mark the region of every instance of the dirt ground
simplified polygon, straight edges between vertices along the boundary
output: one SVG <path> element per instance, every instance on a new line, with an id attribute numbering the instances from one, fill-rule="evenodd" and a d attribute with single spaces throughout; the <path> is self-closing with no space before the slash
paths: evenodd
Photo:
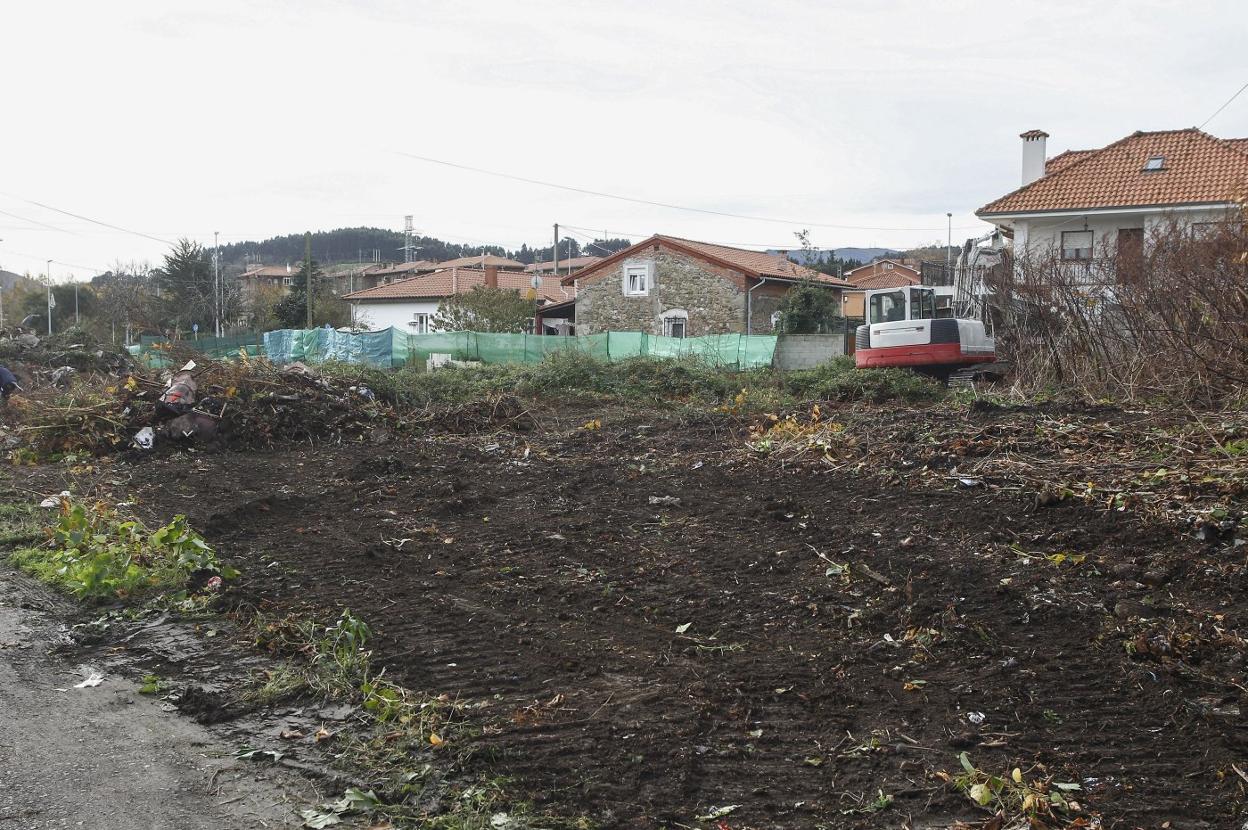
<path id="1" fill-rule="evenodd" d="M 109 654 L 87 654 L 72 645 L 64 621 L 77 617 L 80 609 L 26 578 L 0 570 L 0 762 L 0 827 L 4 830 L 37 830 L 78 827 L 104 828 L 139 827 L 155 830 L 220 830 L 224 828 L 294 828 L 302 825 L 297 809 L 316 799 L 316 790 L 299 776 L 234 758 L 238 745 L 140 692 Z M 97 686 L 75 687 L 95 673 L 103 677 Z"/>
<path id="2" fill-rule="evenodd" d="M 328 619 L 346 606 L 378 632 L 376 660 L 408 688 L 473 704 L 472 770 L 509 779 L 516 792 L 546 812 L 590 818 L 603 827 L 711 826 L 695 818 L 735 804 L 722 826 L 741 828 L 945 827 L 987 816 L 936 774 L 960 771 L 958 753 L 997 776 L 1013 769 L 1074 784 L 1085 827 L 1237 828 L 1244 817 L 1245 768 L 1244 555 L 1235 542 L 1081 500 L 1039 501 L 1031 490 L 944 476 L 917 481 L 854 466 L 756 456 L 746 449 L 747 423 L 734 419 L 579 407 L 543 407 L 499 430 L 379 434 L 380 440 L 249 452 L 224 451 L 128 456 L 83 474 L 46 466 L 25 472 L 27 488 L 51 493 L 66 483 L 83 495 L 136 500 L 154 522 L 182 512 L 242 575 L 234 600 L 273 612 L 314 609 Z M 882 412 L 891 421 L 939 418 L 952 433 L 1034 428 L 1037 411 L 943 410 Z M 1129 435 L 1134 415 L 1100 411 L 1073 415 L 1074 430 L 1102 421 Z"/>

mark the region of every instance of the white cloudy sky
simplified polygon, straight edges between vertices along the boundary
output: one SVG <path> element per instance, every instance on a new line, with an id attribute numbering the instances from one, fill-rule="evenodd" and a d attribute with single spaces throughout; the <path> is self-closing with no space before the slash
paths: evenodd
<path id="1" fill-rule="evenodd" d="M 0 6 L 0 46 L 5 74 L 0 103 L 0 268 L 40 273 L 50 257 L 58 280 L 129 259 L 159 260 L 168 238 L 239 240 L 358 224 L 398 228 L 410 212 L 420 232 L 454 241 L 540 244 L 549 239 L 552 222 L 624 235 L 658 232 L 750 246 L 794 247 L 792 232 L 806 226 L 818 246 L 905 246 L 944 239 L 945 211 L 952 211 L 955 239 L 975 233 L 974 209 L 1018 185 L 1019 132 L 1036 126 L 1051 133 L 1049 151 L 1102 145 L 1134 130 L 1198 126 L 1248 79 L 1243 49 L 1248 3 L 1229 2 L 903 2 L 899 0 L 680 0 L 603 3 L 382 0 L 62 0 L 53 3 L 6 0 Z M 403 152 L 636 198 L 785 220 L 776 222 L 717 217 L 570 193 L 420 162 Z M 1207 126 L 1217 136 L 1248 136 L 1247 92 Z M 49 206 L 150 235 L 153 239 L 92 225 Z"/>

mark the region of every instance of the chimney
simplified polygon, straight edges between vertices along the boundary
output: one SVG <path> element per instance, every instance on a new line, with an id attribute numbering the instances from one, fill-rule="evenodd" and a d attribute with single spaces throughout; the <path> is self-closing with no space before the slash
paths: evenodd
<path id="1" fill-rule="evenodd" d="M 484 277 L 485 287 L 490 288 L 498 288 L 498 266 L 492 264 L 484 266 Z"/>
<path id="2" fill-rule="evenodd" d="M 1025 186 L 1043 177 L 1045 173 L 1046 157 L 1046 141 L 1048 134 L 1041 130 L 1034 129 L 1020 134 L 1023 144 L 1022 149 L 1021 184 Z"/>

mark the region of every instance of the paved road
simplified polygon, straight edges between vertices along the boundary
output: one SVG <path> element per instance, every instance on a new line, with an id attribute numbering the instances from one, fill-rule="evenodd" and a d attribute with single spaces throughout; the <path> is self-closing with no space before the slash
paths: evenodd
<path id="1" fill-rule="evenodd" d="M 74 689 L 91 668 L 48 653 L 57 640 L 57 613 L 67 610 L 63 601 L 0 564 L 0 830 L 42 830 L 46 828 L 88 828 L 92 830 L 204 830 L 299 827 L 296 809 L 317 799 L 300 780 L 230 757 L 235 747 L 222 743 L 207 729 L 182 716 L 161 710 L 159 702 L 138 694 L 136 685 L 113 675 L 94 688 Z"/>

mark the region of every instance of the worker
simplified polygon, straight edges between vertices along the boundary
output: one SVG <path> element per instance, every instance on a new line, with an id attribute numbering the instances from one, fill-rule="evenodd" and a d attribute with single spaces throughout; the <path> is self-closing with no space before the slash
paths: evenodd
<path id="1" fill-rule="evenodd" d="M 18 383 L 16 377 L 13 372 L 3 365 L 0 365 L 0 396 L 5 402 L 16 391 L 23 389 Z"/>

